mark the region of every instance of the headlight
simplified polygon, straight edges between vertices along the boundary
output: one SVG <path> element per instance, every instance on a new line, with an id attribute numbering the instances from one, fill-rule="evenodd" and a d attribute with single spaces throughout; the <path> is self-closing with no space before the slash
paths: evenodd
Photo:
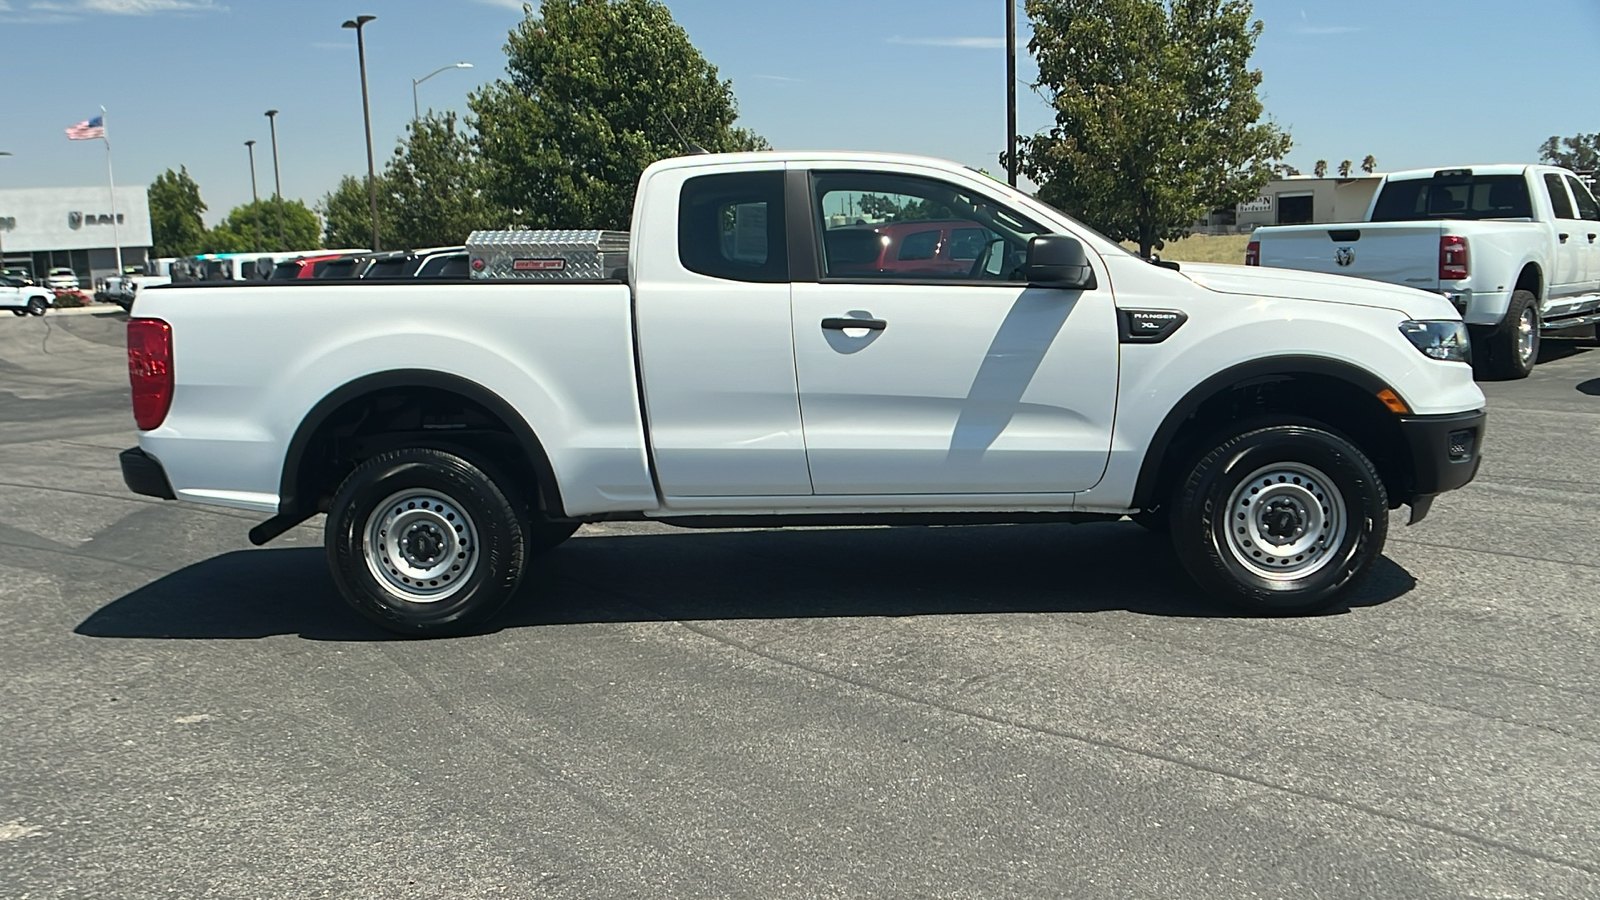
<path id="1" fill-rule="evenodd" d="M 1471 363 L 1470 339 L 1465 324 L 1458 320 L 1430 320 L 1426 321 L 1405 321 L 1400 326 L 1400 331 L 1420 352 L 1433 359 Z"/>

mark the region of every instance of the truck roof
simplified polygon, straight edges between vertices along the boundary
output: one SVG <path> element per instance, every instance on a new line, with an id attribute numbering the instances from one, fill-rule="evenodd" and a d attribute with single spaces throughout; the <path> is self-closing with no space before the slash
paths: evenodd
<path id="1" fill-rule="evenodd" d="M 653 164 L 651 169 L 670 169 L 752 162 L 869 163 L 915 165 L 954 171 L 980 174 L 977 169 L 944 159 L 912 154 L 854 151 L 752 151 L 748 152 L 699 154 L 669 158 Z"/>
<path id="2" fill-rule="evenodd" d="M 1541 164 L 1529 164 L 1498 163 L 1492 164 L 1436 166 L 1422 169 L 1407 170 L 1390 173 L 1386 178 L 1391 181 L 1411 180 L 1434 177 L 1440 171 L 1469 170 L 1475 175 L 1493 176 L 1498 175 L 1521 175 L 1531 169 L 1555 169 L 1560 168 Z"/>

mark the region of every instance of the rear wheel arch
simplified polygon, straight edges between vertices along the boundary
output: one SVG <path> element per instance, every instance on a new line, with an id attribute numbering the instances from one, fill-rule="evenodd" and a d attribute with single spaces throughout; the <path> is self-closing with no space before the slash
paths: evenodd
<path id="1" fill-rule="evenodd" d="M 1533 294 L 1536 299 L 1544 300 L 1544 284 L 1543 273 L 1537 263 L 1529 262 L 1522 267 L 1512 291 L 1525 290 Z"/>
<path id="2" fill-rule="evenodd" d="M 1320 357 L 1297 356 L 1255 360 L 1220 371 L 1191 389 L 1167 414 L 1146 448 L 1130 507 L 1145 510 L 1164 506 L 1182 475 L 1207 449 L 1200 444 L 1233 436 L 1222 434 L 1232 428 L 1259 427 L 1268 421 L 1315 423 L 1334 430 L 1359 447 L 1377 466 L 1392 504 L 1410 502 L 1414 473 L 1397 417 L 1376 396 L 1390 386 L 1373 373 L 1348 363 Z"/>
<path id="3" fill-rule="evenodd" d="M 405 369 L 376 373 L 348 382 L 328 394 L 307 412 L 289 442 L 280 478 L 280 515 L 308 515 L 325 510 L 335 490 L 362 459 L 339 459 L 339 443 L 355 436 L 371 439 L 378 453 L 390 448 L 382 443 L 385 434 L 407 434 L 406 446 L 470 452 L 485 463 L 505 470 L 505 475 L 522 482 L 528 496 L 551 518 L 565 517 L 559 489 L 549 457 L 534 430 L 511 405 L 488 388 L 463 377 L 430 370 Z M 373 420 L 375 414 L 405 411 L 407 403 L 458 403 L 466 424 L 483 424 L 482 429 L 395 429 Z"/>

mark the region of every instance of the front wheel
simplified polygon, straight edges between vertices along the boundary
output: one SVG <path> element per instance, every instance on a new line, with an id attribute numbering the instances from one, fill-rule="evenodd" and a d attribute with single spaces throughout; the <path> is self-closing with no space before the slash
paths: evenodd
<path id="1" fill-rule="evenodd" d="M 359 613 L 386 629 L 409 636 L 430 636 L 470 630 L 498 612 L 515 592 L 522 578 L 529 526 L 512 486 L 499 484 L 479 466 L 460 456 L 439 450 L 415 448 L 389 452 L 366 461 L 349 476 L 335 495 L 326 524 L 325 543 L 332 575 L 342 595 Z"/>
<path id="2" fill-rule="evenodd" d="M 34 316 L 44 316 L 47 309 L 47 304 L 42 298 L 34 297 L 28 301 L 27 312 Z"/>
<path id="3" fill-rule="evenodd" d="M 1262 428 L 1231 438 L 1203 457 L 1190 472 L 1176 498 L 1170 521 L 1174 546 L 1185 569 L 1206 591 L 1254 612 L 1276 615 L 1310 614 L 1334 605 L 1365 574 L 1384 547 L 1389 508 L 1385 488 L 1372 464 L 1360 450 L 1341 437 L 1315 427 L 1297 425 Z"/>

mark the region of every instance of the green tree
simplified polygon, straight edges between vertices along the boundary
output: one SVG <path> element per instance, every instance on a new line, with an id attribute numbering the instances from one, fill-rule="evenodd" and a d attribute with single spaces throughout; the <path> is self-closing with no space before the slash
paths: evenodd
<path id="1" fill-rule="evenodd" d="M 487 170 L 489 199 L 513 214 L 515 223 L 538 227 L 627 229 L 638 177 L 650 163 L 684 152 L 684 138 L 714 152 L 767 148 L 764 139 L 733 124 L 738 115 L 732 88 L 703 57 L 660 0 L 544 0 L 508 35 L 508 80 L 499 80 L 468 99 Z"/>
<path id="2" fill-rule="evenodd" d="M 372 236 L 372 220 L 366 177 L 344 176 L 333 191 L 325 195 L 317 205 L 317 211 L 323 216 L 324 240 L 323 246 L 334 248 L 352 248 L 369 247 Z M 383 175 L 377 178 L 377 191 L 379 202 L 379 225 L 382 236 L 395 234 L 389 187 Z"/>
<path id="3" fill-rule="evenodd" d="M 148 190 L 148 197 L 154 256 L 159 257 L 178 257 L 192 255 L 199 252 L 206 230 L 201 216 L 208 208 L 201 198 L 198 185 L 187 172 L 186 167 L 180 167 L 180 171 L 175 173 L 170 168 L 156 178 Z"/>
<path id="4" fill-rule="evenodd" d="M 380 200 L 380 223 L 388 219 L 383 232 L 386 246 L 411 248 L 461 244 L 472 230 L 504 227 L 507 218 L 488 199 L 482 163 L 471 135 L 457 124 L 456 115 L 450 111 L 439 117 L 432 113 L 408 126 L 408 135 L 397 148 L 382 177 L 385 194 Z"/>
<path id="5" fill-rule="evenodd" d="M 1314 176 L 1318 178 L 1326 177 L 1328 165 L 1326 161 L 1320 159 L 1316 161 L 1313 170 Z"/>
<path id="6" fill-rule="evenodd" d="M 232 253 L 265 252 L 277 248 L 277 209 L 272 199 L 266 199 L 233 208 L 225 219 L 205 234 L 199 253 Z M 290 250 L 306 250 L 318 248 L 321 224 L 316 214 L 300 200 L 284 200 L 283 205 L 284 231 Z"/>
<path id="7" fill-rule="evenodd" d="M 1353 164 L 1351 160 L 1346 159 L 1341 162 L 1338 168 L 1338 173 L 1341 178 L 1348 178 L 1351 174 Z"/>
<path id="8" fill-rule="evenodd" d="M 1563 138 L 1552 136 L 1540 146 L 1541 161 L 1550 164 L 1578 171 L 1592 171 L 1600 169 L 1600 133 L 1588 134 L 1580 133 L 1571 137 Z"/>
<path id="9" fill-rule="evenodd" d="M 1074 213 L 1115 239 L 1137 241 L 1141 255 L 1148 256 L 1158 241 L 1180 237 L 1207 212 L 1251 199 L 1271 176 L 1274 161 L 1282 158 L 1292 145 L 1289 136 L 1270 122 L 1261 122 L 1263 107 L 1257 95 L 1262 73 L 1247 66 L 1262 27 L 1247 0 L 1027 0 L 1026 9 L 1035 30 L 1029 45 L 1039 64 L 1038 88 L 1054 107 L 1056 120 L 1051 130 L 1024 139 L 1018 153 L 1022 170 L 1040 186 L 1039 197 Z"/>
<path id="10" fill-rule="evenodd" d="M 1374 155 L 1369 154 L 1365 156 L 1361 164 L 1362 171 L 1369 175 L 1375 172 L 1377 165 L 1377 161 Z"/>

